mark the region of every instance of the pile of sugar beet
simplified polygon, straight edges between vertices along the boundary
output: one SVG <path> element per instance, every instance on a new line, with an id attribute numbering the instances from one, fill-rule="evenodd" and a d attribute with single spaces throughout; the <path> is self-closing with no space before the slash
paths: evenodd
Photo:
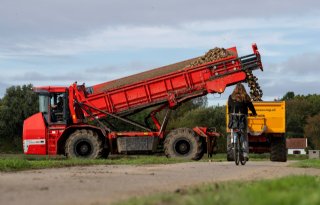
<path id="1" fill-rule="evenodd" d="M 227 50 L 223 48 L 219 48 L 215 47 L 217 48 L 211 49 L 204 55 L 197 58 L 195 58 L 183 61 L 165 66 L 157 68 L 140 73 L 132 75 L 122 78 L 105 83 L 106 84 L 98 89 L 100 90 L 96 90 L 93 92 L 101 92 L 134 83 L 150 79 L 158 76 L 165 75 L 169 73 L 184 69 L 185 68 L 199 65 L 205 63 L 218 60 L 227 57 L 231 55 L 231 53 Z"/>

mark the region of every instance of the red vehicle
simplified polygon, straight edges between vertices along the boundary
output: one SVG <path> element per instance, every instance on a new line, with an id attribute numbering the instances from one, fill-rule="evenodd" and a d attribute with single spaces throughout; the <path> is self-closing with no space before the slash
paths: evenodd
<path id="1" fill-rule="evenodd" d="M 68 87 L 37 87 L 33 90 L 39 94 L 39 112 L 24 121 L 23 136 L 24 154 L 49 155 L 63 154 L 69 157 L 97 158 L 103 156 L 107 157 L 109 153 L 148 152 L 155 152 L 159 144 L 163 145 L 165 153 L 168 157 L 183 157 L 197 160 L 201 158 L 205 152 L 212 156 L 218 134 L 214 129 L 205 127 L 185 128 L 180 128 L 167 132 L 166 126 L 170 116 L 170 111 L 186 101 L 212 93 L 223 93 L 226 87 L 246 80 L 246 72 L 263 68 L 257 46 L 252 44 L 253 54 L 242 57 L 238 57 L 236 46 L 226 50 L 233 54 L 227 57 L 193 66 L 189 65 L 196 60 L 191 59 L 116 80 L 88 87 L 75 83 Z M 153 108 L 148 117 L 152 119 L 152 126 L 137 123 L 127 117 L 148 108 Z M 117 131 L 117 125 L 113 123 L 114 119 L 135 127 L 137 131 Z M 161 122 L 157 119 L 157 113 L 164 109 L 168 111 Z"/>

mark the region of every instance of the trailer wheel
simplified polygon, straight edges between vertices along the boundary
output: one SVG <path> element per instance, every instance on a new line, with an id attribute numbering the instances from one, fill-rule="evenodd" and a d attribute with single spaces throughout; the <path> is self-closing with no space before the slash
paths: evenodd
<path id="1" fill-rule="evenodd" d="M 164 142 L 164 147 L 165 155 L 169 158 L 182 158 L 196 160 L 200 160 L 202 157 L 204 153 L 202 138 L 197 135 L 192 129 L 188 128 L 180 128 L 170 132 L 166 137 L 165 141 Z"/>
<path id="2" fill-rule="evenodd" d="M 286 140 L 284 136 L 282 137 L 272 137 L 271 140 L 271 145 L 270 150 L 271 148 L 270 159 L 272 161 L 281 162 L 285 162 L 287 161 L 287 157 Z"/>
<path id="3" fill-rule="evenodd" d="M 93 159 L 101 157 L 103 149 L 102 142 L 101 140 L 96 133 L 91 130 L 81 129 L 83 130 L 78 130 L 74 132 L 74 133 L 70 135 L 66 142 L 65 149 L 66 154 L 68 158 L 84 158 Z"/>

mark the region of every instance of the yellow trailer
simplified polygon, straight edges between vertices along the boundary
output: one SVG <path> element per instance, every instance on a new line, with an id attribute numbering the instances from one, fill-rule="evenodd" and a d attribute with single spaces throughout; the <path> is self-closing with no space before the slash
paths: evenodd
<path id="1" fill-rule="evenodd" d="M 249 151 L 255 153 L 263 153 L 270 152 L 270 157 L 271 161 L 287 161 L 287 153 L 285 135 L 286 128 L 285 125 L 286 124 L 285 117 L 285 101 L 262 101 L 260 102 L 253 102 L 255 108 L 257 113 L 257 117 L 250 116 L 251 113 L 249 111 L 248 124 L 248 129 Z M 231 148 L 232 147 L 230 137 L 228 134 L 228 160 L 233 160 L 233 152 Z M 227 110 L 227 114 L 226 119 L 228 126 L 229 115 Z M 230 133 L 230 131 L 227 127 L 227 132 Z"/>

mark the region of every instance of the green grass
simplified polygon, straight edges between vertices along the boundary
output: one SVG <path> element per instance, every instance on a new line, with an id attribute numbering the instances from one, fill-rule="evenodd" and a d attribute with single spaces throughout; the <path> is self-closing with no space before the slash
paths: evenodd
<path id="1" fill-rule="evenodd" d="M 293 154 L 291 155 L 292 154 L 288 155 L 288 160 L 304 160 L 308 159 L 308 155 L 295 155 Z"/>
<path id="2" fill-rule="evenodd" d="M 245 205 L 249 204 L 262 205 L 278 204 L 285 205 L 293 205 L 291 204 L 299 205 L 320 204 L 320 177 L 308 176 L 292 176 L 279 179 L 250 182 L 229 182 L 217 184 L 204 185 L 189 189 L 177 191 L 173 193 L 162 193 L 146 197 L 134 198 L 116 204 L 119 205 L 150 205 L 154 204 L 161 205 L 205 205 L 209 204 L 220 205 Z"/>
<path id="3" fill-rule="evenodd" d="M 50 157 L 46 156 L 27 156 L 20 154 L 0 154 L 0 171 L 6 171 L 4 172 L 25 170 L 32 169 L 55 168 L 77 166 L 102 165 L 109 165 L 120 164 L 133 165 L 156 164 L 168 164 L 185 162 L 189 162 L 192 160 L 176 159 L 169 159 L 163 156 L 151 155 L 126 155 L 112 156 L 107 159 L 96 159 L 92 160 L 84 159 L 66 159 L 65 157 L 61 156 Z M 216 162 L 226 161 L 226 154 L 218 154 L 213 156 L 213 158 L 209 158 L 205 155 L 199 162 L 206 162 L 209 160 Z M 250 154 L 250 161 L 258 161 L 269 160 L 269 154 Z M 295 160 L 304 159 L 304 157 L 292 156 L 288 157 Z"/>
<path id="4" fill-rule="evenodd" d="M 305 159 L 307 160 L 302 160 L 297 162 L 293 164 L 291 165 L 295 167 L 308 168 L 319 168 L 320 170 L 320 160 L 318 159 Z"/>
<path id="5" fill-rule="evenodd" d="M 149 155 L 124 155 L 112 156 L 107 159 L 91 159 L 93 160 L 85 159 L 67 159 L 62 156 L 56 156 L 52 157 L 46 156 L 37 156 L 17 154 L 0 154 L 0 171 L 8 172 L 13 171 L 27 170 L 32 169 L 55 168 L 77 166 L 102 165 L 112 165 L 116 164 L 131 165 L 157 164 L 167 164 L 187 162 L 191 162 L 192 160 L 179 159 L 167 158 L 165 156 Z M 205 155 L 199 162 L 207 162 L 209 159 L 216 162 L 226 161 L 226 154 L 218 154 L 213 156 L 213 158 L 209 158 Z"/>
<path id="6" fill-rule="evenodd" d="M 269 153 L 257 154 L 253 153 L 249 153 L 250 161 L 269 161 L 270 159 L 270 155 Z M 308 158 L 308 156 L 306 155 L 288 155 L 288 160 L 304 160 Z M 224 153 L 220 153 L 215 155 L 214 155 L 212 159 L 214 161 L 226 161 L 226 154 Z M 202 160 L 207 161 L 208 159 L 205 154 Z"/>
<path id="7" fill-rule="evenodd" d="M 156 164 L 167 164 L 187 162 L 191 160 L 175 159 L 169 159 L 163 156 L 128 156 L 114 157 L 107 159 L 91 159 L 93 160 L 85 159 L 68 159 L 60 157 L 55 158 L 43 157 L 27 157 L 20 155 L 0 155 L 0 171 L 4 171 L 4 172 L 25 170 L 32 169 L 55 168 L 77 166 L 102 165 L 109 165 L 120 164 L 133 165 Z"/>

